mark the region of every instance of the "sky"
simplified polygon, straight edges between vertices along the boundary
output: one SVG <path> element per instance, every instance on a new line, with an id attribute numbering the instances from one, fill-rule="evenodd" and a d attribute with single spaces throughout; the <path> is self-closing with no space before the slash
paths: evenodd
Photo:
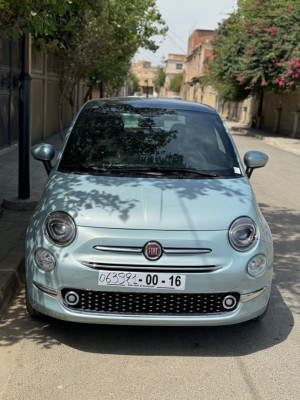
<path id="1" fill-rule="evenodd" d="M 152 62 L 152 66 L 163 65 L 163 59 L 167 58 L 168 54 L 186 54 L 188 42 L 188 38 L 195 29 L 202 29 L 213 30 L 218 27 L 218 23 L 227 18 L 228 14 L 236 9 L 237 4 L 237 0 L 156 0 L 157 7 L 166 23 L 169 28 L 166 38 L 156 37 L 156 43 L 161 47 L 154 53 L 141 48 L 132 61 L 136 62 L 142 59 Z"/>

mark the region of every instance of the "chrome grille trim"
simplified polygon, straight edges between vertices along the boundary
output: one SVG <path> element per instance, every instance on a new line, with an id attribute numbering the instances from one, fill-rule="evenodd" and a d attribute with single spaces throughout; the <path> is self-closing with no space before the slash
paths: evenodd
<path id="1" fill-rule="evenodd" d="M 183 249 L 168 248 L 166 248 L 162 251 L 166 254 L 182 255 L 195 254 L 208 254 L 212 252 L 212 250 L 210 249 L 187 249 L 181 248 Z"/>
<path id="2" fill-rule="evenodd" d="M 142 253 L 143 248 L 137 247 L 126 247 L 118 246 L 120 247 L 112 246 L 102 246 L 98 245 L 93 247 L 95 250 L 102 251 L 112 252 L 131 253 Z"/>
<path id="3" fill-rule="evenodd" d="M 183 255 L 204 254 L 208 254 L 212 252 L 212 250 L 207 248 L 202 248 L 204 249 L 198 248 L 162 248 L 163 253 L 167 254 L 168 255 Z M 98 251 L 124 253 L 141 254 L 143 251 L 144 247 L 136 247 L 114 246 L 105 246 L 97 245 L 93 247 L 93 248 Z"/>
<path id="4" fill-rule="evenodd" d="M 95 269 L 117 270 L 130 271 L 165 272 L 180 272 L 184 273 L 193 272 L 209 272 L 218 270 L 224 268 L 221 266 L 210 265 L 204 266 L 206 265 L 200 266 L 174 266 L 158 265 L 154 266 L 146 265 L 138 265 L 116 264 L 109 264 L 94 262 L 81 262 L 81 264 L 87 267 Z"/>

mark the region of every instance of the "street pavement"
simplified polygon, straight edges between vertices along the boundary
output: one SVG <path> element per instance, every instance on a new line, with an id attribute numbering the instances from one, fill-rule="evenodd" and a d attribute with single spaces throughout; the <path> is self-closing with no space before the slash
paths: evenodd
<path id="1" fill-rule="evenodd" d="M 0 203 L 2 207 L 0 205 L 0 316 L 24 281 L 24 262 L 25 234 L 28 223 L 33 211 L 29 209 L 40 199 L 44 186 L 47 181 L 47 175 L 44 167 L 41 162 L 36 161 L 31 156 L 31 196 L 29 200 L 25 201 L 18 200 L 18 147 L 14 146 L 10 148 L 0 151 Z M 226 121 L 227 126 L 234 135 L 240 135 L 251 136 L 289 152 L 300 155 L 300 139 L 284 137 L 273 134 L 270 132 L 249 128 L 242 124 L 232 121 Z M 54 145 L 57 154 L 61 148 L 62 142 L 59 133 L 47 138 L 46 142 Z"/>

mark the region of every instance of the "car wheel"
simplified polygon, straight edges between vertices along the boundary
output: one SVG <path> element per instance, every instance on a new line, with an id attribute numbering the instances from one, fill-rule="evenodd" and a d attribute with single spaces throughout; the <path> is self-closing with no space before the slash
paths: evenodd
<path id="1" fill-rule="evenodd" d="M 43 314 L 33 308 L 29 301 L 27 291 L 27 287 L 25 287 L 25 295 L 26 305 L 26 309 L 28 313 L 32 319 L 38 319 L 42 317 L 43 315 Z"/>
<path id="2" fill-rule="evenodd" d="M 264 312 L 252 320 L 255 321 L 260 321 L 264 318 L 267 313 L 269 305 L 269 301 L 267 305 L 267 306 Z"/>

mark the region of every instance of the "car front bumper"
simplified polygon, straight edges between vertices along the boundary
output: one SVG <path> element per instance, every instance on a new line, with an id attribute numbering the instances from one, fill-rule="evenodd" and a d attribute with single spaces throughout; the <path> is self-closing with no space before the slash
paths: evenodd
<path id="1" fill-rule="evenodd" d="M 236 324 L 253 319 L 263 313 L 267 307 L 270 295 L 270 286 L 261 289 L 255 292 L 249 293 L 242 295 L 236 308 L 232 311 L 201 315 L 178 315 L 136 314 L 95 312 L 76 310 L 69 308 L 61 295 L 61 291 L 57 290 L 35 283 L 34 283 L 30 292 L 31 296 L 29 300 L 32 305 L 36 310 L 49 316 L 63 320 L 81 323 L 124 325 L 139 325 L 162 326 L 212 326 Z"/>

